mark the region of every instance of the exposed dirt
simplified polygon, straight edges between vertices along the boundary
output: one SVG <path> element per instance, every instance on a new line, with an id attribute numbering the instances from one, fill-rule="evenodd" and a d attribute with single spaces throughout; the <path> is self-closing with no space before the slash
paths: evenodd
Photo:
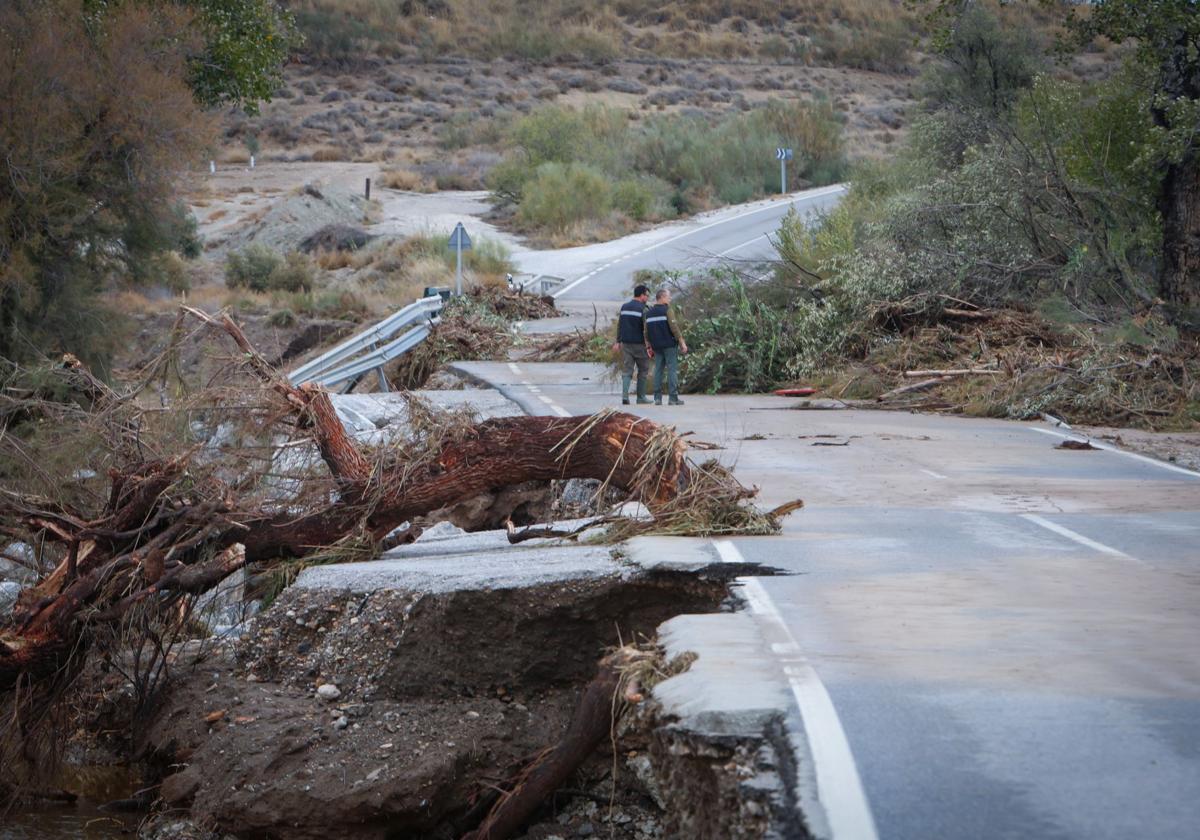
<path id="1" fill-rule="evenodd" d="M 680 612 L 713 611 L 726 595 L 723 583 L 674 574 L 629 580 L 601 579 L 506 591 L 471 591 L 437 595 L 392 591 L 367 595 L 289 589 L 252 624 L 244 642 L 227 646 L 179 682 L 140 740 L 166 775 L 160 792 L 168 806 L 190 809 L 191 817 L 242 837 L 456 837 L 478 819 L 470 805 L 566 729 L 580 685 L 592 677 L 604 647 L 650 634 L 661 621 Z M 664 813 L 653 800 L 644 770 L 620 772 L 612 785 L 613 753 L 604 749 L 585 766 L 576 785 L 562 793 L 525 836 L 543 838 L 599 832 L 631 840 L 661 835 Z M 618 764 L 632 761 L 645 751 L 645 738 L 616 743 Z"/>
<path id="2" fill-rule="evenodd" d="M 1084 426 L 1073 428 L 1077 432 L 1128 451 L 1150 456 L 1191 470 L 1200 471 L 1200 432 L 1157 432 L 1138 429 Z"/>

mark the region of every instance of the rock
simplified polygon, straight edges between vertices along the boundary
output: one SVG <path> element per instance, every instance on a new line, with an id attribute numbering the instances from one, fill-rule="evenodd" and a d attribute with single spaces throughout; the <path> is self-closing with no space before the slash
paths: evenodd
<path id="1" fill-rule="evenodd" d="M 589 822 L 585 822 L 576 829 L 576 835 L 580 837 L 591 837 L 595 832 L 594 826 Z"/>
<path id="2" fill-rule="evenodd" d="M 420 543 L 456 538 L 464 536 L 468 533 L 463 529 L 458 527 L 447 521 L 442 521 L 425 530 L 416 541 Z"/>
<path id="3" fill-rule="evenodd" d="M 21 584 L 13 581 L 0 582 L 0 617 L 6 617 L 11 613 L 16 602 L 19 594 L 23 588 Z"/>
<path id="4" fill-rule="evenodd" d="M 349 726 L 349 722 L 347 717 L 343 716 L 337 719 L 334 724 L 335 729 L 340 730 L 344 730 Z"/>
<path id="5" fill-rule="evenodd" d="M 331 702 L 341 697 L 341 690 L 335 685 L 328 683 L 318 686 L 317 693 L 321 699 Z"/>

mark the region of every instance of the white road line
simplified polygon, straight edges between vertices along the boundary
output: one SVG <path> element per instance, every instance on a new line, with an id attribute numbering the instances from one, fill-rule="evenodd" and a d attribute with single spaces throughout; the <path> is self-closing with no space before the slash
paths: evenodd
<path id="1" fill-rule="evenodd" d="M 522 385 L 526 386 L 531 392 L 537 394 L 541 393 L 541 389 L 537 386 L 532 385 L 527 382 L 522 382 Z"/>
<path id="2" fill-rule="evenodd" d="M 569 417 L 571 416 L 570 412 L 569 412 L 560 406 L 554 404 L 552 407 L 555 413 L 562 417 Z"/>
<path id="3" fill-rule="evenodd" d="M 928 469 L 921 468 L 920 472 L 924 473 L 934 478 L 941 479 L 947 479 L 948 477 L 944 475 Z"/>
<path id="4" fill-rule="evenodd" d="M 1094 447 L 1153 465 L 1165 469 L 1195 478 L 1200 478 L 1200 472 L 1164 462 L 1154 458 L 1126 451 L 1082 435 L 1064 433 L 1048 429 L 1031 426 L 1027 428 L 1031 431 L 1065 439 L 1080 440 L 1087 440 Z"/>
<path id="5" fill-rule="evenodd" d="M 508 367 L 512 373 L 520 375 L 521 371 L 517 364 L 509 362 Z"/>
<path id="6" fill-rule="evenodd" d="M 538 395 L 538 399 L 544 403 L 548 405 L 553 405 L 554 401 L 550 398 L 544 395 Z"/>
<path id="7" fill-rule="evenodd" d="M 750 609 L 763 621 L 771 625 L 774 634 L 785 640 L 783 644 L 772 645 L 799 710 L 816 775 L 817 798 L 825 814 L 832 840 L 877 840 L 878 834 L 851 749 L 831 698 L 816 672 L 801 654 L 801 649 L 767 592 L 756 577 L 738 578 Z M 713 541 L 719 555 L 727 562 L 746 562 L 732 541 Z"/>
<path id="8" fill-rule="evenodd" d="M 847 188 L 842 185 L 835 185 L 810 192 L 793 195 L 786 199 L 782 199 L 767 206 L 683 232 L 634 253 L 642 254 L 681 239 L 729 222 L 772 210 L 776 210 L 785 204 L 822 197 L 837 192 L 844 192 Z M 596 268 L 554 292 L 552 296 L 556 299 L 591 277 L 613 266 L 631 254 L 626 254 Z"/>
<path id="9" fill-rule="evenodd" d="M 730 254 L 757 242 L 768 235 L 764 233 L 765 234 L 760 234 L 749 240 L 739 245 L 721 252 L 716 256 L 720 257 L 724 257 Z"/>
<path id="10" fill-rule="evenodd" d="M 1148 564 L 1117 549 L 1096 541 L 1065 527 L 1050 521 L 1038 515 L 1028 513 L 1020 514 L 1022 518 L 1041 527 L 1084 546 L 1105 554 L 1127 560 L 1144 566 Z"/>

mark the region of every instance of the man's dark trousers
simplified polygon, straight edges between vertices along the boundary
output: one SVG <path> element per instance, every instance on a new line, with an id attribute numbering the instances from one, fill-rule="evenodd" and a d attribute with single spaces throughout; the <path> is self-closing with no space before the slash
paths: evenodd
<path id="1" fill-rule="evenodd" d="M 678 370 L 679 348 L 675 346 L 660 348 L 654 348 L 655 376 L 655 386 L 654 397 L 656 402 L 661 402 L 663 391 L 664 369 L 665 369 L 670 400 L 678 400 Z"/>

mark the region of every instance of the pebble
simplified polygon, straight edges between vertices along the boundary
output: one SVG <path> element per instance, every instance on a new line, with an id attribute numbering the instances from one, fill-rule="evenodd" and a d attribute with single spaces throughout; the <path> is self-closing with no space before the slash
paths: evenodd
<path id="1" fill-rule="evenodd" d="M 318 687 L 317 693 L 320 698 L 327 701 L 332 701 L 338 699 L 341 695 L 341 691 L 333 684 L 327 683 Z"/>
<path id="2" fill-rule="evenodd" d="M 347 728 L 349 724 L 348 718 L 342 716 L 337 719 L 334 724 L 335 729 L 339 730 L 343 730 Z"/>
<path id="3" fill-rule="evenodd" d="M 580 837 L 587 837 L 592 836 L 595 832 L 593 825 L 589 822 L 585 822 L 576 829 L 576 835 Z"/>
<path id="4" fill-rule="evenodd" d="M 480 713 L 475 711 L 468 711 L 465 713 L 465 717 L 473 719 L 476 719 L 480 717 Z"/>

